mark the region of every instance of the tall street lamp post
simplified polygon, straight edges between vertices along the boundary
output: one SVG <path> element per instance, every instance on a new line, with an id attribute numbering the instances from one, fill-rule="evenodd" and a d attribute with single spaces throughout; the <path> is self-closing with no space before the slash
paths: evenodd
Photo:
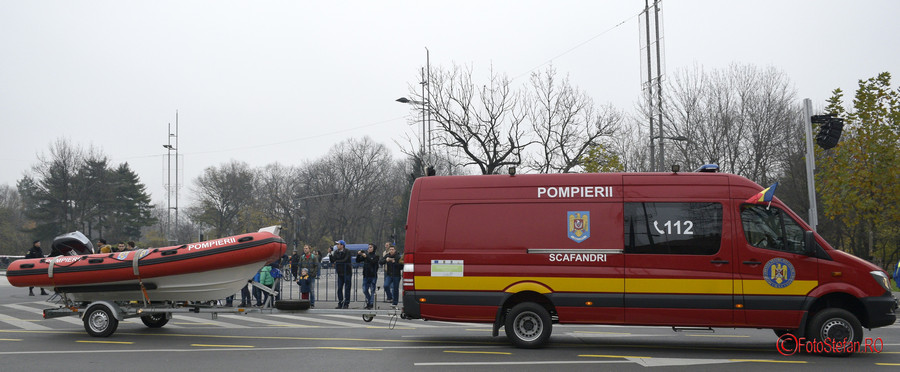
<path id="1" fill-rule="evenodd" d="M 432 129 L 431 122 L 430 93 L 430 52 L 426 46 L 426 67 L 421 70 L 421 79 L 420 83 L 422 91 L 421 95 L 424 101 L 419 101 L 403 97 L 396 99 L 397 102 L 408 104 L 418 105 L 422 107 L 422 125 L 420 147 L 420 153 L 424 160 L 432 151 Z"/>
<path id="2" fill-rule="evenodd" d="M 653 165 L 653 159 L 651 159 L 651 168 L 655 171 L 662 171 L 665 164 L 664 154 L 662 150 L 662 144 L 664 139 L 675 141 L 684 141 L 689 143 L 690 139 L 684 136 L 653 136 L 652 139 L 659 139 L 660 149 L 658 163 L 659 164 Z"/>

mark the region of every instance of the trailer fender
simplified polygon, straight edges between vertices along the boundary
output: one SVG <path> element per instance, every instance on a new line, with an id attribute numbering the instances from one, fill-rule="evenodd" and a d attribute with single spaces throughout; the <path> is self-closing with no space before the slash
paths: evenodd
<path id="1" fill-rule="evenodd" d="M 94 306 L 98 305 L 106 307 L 110 312 L 117 319 L 115 320 L 121 321 L 125 319 L 125 313 L 120 307 L 109 301 L 96 301 L 89 304 L 84 308 L 85 310 L 89 309 Z M 86 316 L 87 312 L 82 312 L 82 320 Z"/>

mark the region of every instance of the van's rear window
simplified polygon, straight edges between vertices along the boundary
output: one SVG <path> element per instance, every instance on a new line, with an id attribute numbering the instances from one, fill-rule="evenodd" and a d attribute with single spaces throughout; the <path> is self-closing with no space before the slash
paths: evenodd
<path id="1" fill-rule="evenodd" d="M 681 203 L 639 202 L 637 203 L 625 203 L 624 214 L 625 252 L 636 254 L 664 254 L 709 255 L 717 253 L 721 247 L 722 227 L 722 205 L 718 203 Z"/>

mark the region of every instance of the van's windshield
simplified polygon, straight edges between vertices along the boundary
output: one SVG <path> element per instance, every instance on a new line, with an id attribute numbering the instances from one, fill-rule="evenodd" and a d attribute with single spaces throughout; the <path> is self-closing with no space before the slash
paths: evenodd
<path id="1" fill-rule="evenodd" d="M 792 253 L 803 254 L 805 250 L 804 231 L 791 217 L 778 208 L 746 204 L 741 207 L 741 217 L 746 239 L 752 245 L 760 248 L 784 251 Z"/>

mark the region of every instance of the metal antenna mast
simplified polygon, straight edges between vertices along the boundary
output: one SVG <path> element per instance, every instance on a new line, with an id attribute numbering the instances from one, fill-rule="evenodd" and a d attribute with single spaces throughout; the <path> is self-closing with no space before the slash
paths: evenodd
<path id="1" fill-rule="evenodd" d="M 663 111 L 662 106 L 663 100 L 662 89 L 663 63 L 662 32 L 660 22 L 660 0 L 654 0 L 652 6 L 649 0 L 645 0 L 644 17 L 639 17 L 642 46 L 641 59 L 643 88 L 647 98 L 647 115 L 649 120 L 650 136 L 650 171 L 659 171 L 664 167 L 665 157 L 663 123 Z M 657 143 L 659 148 L 659 154 L 657 159 L 656 150 Z"/>

